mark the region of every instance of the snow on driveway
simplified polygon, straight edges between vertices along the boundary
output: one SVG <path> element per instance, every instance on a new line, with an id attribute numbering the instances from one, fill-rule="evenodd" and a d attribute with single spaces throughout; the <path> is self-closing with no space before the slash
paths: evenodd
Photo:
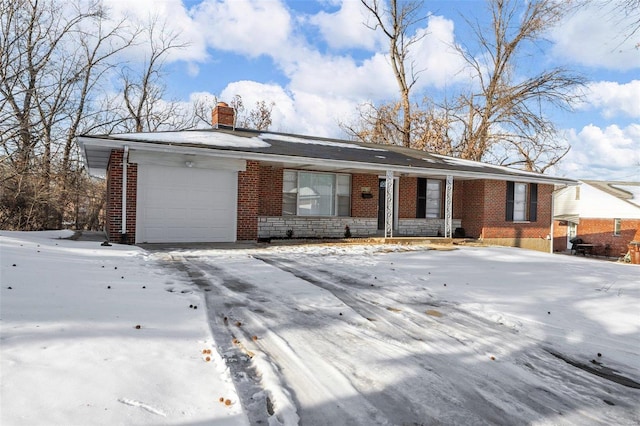
<path id="1" fill-rule="evenodd" d="M 190 276 L 205 295 L 212 330 L 221 353 L 235 365 L 234 377 L 249 417 L 254 423 L 264 418 L 267 406 L 270 424 L 350 425 L 391 424 L 639 424 L 640 388 L 640 269 L 635 266 L 507 248 L 468 248 L 446 251 L 377 246 L 341 246 L 335 245 L 223 251 L 179 251 L 157 254 Z"/>
<path id="2" fill-rule="evenodd" d="M 65 233 L 16 233 L 0 231 L 0 424 L 4 425 L 96 425 L 103 424 L 312 425 L 531 424 L 535 425 L 640 424 L 640 267 L 517 249 L 464 247 L 447 251 L 377 245 L 317 245 L 225 250 L 181 250 L 148 252 L 135 247 L 60 239 Z"/>

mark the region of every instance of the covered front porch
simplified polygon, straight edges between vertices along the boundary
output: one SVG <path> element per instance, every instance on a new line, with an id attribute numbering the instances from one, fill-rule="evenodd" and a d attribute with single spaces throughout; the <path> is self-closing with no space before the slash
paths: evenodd
<path id="1" fill-rule="evenodd" d="M 311 168 L 301 165 L 293 169 L 283 169 L 282 165 L 262 164 L 260 174 L 272 181 L 277 177 L 283 176 L 282 198 L 271 204 L 269 199 L 262 199 L 257 220 L 258 239 L 305 238 L 320 239 L 324 238 L 409 237 L 443 237 L 464 236 L 462 218 L 454 218 L 454 179 L 452 175 L 440 174 L 398 173 L 391 170 L 384 171 L 366 170 L 339 170 L 341 180 L 348 184 L 348 193 L 343 189 L 335 204 L 342 207 L 331 215 L 310 214 L 308 194 L 316 194 L 316 198 L 321 198 L 321 193 L 327 192 L 326 188 L 309 186 L 306 178 L 308 174 L 325 173 L 332 174 L 335 170 L 318 171 L 318 167 Z M 269 210 L 268 205 L 283 205 L 282 209 Z M 305 185 L 300 184 L 302 175 L 305 175 Z M 343 209 L 345 197 L 347 195 L 347 209 Z"/>

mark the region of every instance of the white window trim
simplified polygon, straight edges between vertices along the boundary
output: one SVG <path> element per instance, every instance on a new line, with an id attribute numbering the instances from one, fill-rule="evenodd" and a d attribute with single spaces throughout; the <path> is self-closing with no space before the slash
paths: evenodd
<path id="1" fill-rule="evenodd" d="M 527 217 L 529 200 L 528 199 L 529 193 L 528 195 L 529 189 L 527 183 L 518 182 L 514 182 L 514 200 L 513 223 L 528 223 Z M 524 200 L 520 201 L 523 207 L 522 214 L 523 218 L 516 218 L 516 214 L 517 210 L 516 211 L 518 188 L 520 186 L 524 187 Z"/>
<path id="2" fill-rule="evenodd" d="M 443 219 L 443 205 L 444 181 L 440 179 L 425 178 L 425 192 L 424 196 L 425 200 L 424 203 L 425 215 L 425 219 Z M 438 211 L 436 216 L 429 216 L 429 209 L 430 205 L 428 196 L 429 192 L 429 182 L 438 182 Z"/>
<path id="3" fill-rule="evenodd" d="M 620 218 L 614 218 L 614 223 L 613 236 L 620 236 L 621 234 L 621 229 L 622 219 Z"/>
<path id="4" fill-rule="evenodd" d="M 284 169 L 282 173 L 291 172 L 296 173 L 296 212 L 295 217 L 311 218 L 316 217 L 326 218 L 337 217 L 351 217 L 352 180 L 352 175 L 345 173 L 323 172 L 306 170 Z M 318 174 L 331 175 L 335 176 L 334 182 L 333 207 L 333 214 L 329 215 L 301 215 L 300 212 L 300 173 Z M 339 195 L 337 191 L 338 181 L 338 176 L 347 176 L 349 179 L 349 190 L 348 194 L 349 198 L 349 216 L 340 216 L 338 213 L 338 206 L 339 208 L 338 199 Z M 294 215 L 286 215 L 290 217 Z"/>

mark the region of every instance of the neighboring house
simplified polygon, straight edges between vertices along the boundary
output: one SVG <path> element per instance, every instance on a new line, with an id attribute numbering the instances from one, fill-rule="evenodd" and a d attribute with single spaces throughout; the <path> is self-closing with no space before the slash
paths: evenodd
<path id="1" fill-rule="evenodd" d="M 344 237 L 348 226 L 352 237 L 387 236 L 464 236 L 482 239 L 486 242 L 549 251 L 552 220 L 551 202 L 554 185 L 574 185 L 576 181 L 392 146 L 367 144 L 340 140 L 233 128 L 233 109 L 221 102 L 213 111 L 214 130 L 119 134 L 100 136 L 82 136 L 78 138 L 90 173 L 107 175 L 106 231 L 110 240 L 131 243 L 194 242 L 228 242 L 286 237 L 329 238 Z"/>
<path id="2" fill-rule="evenodd" d="M 640 182 L 612 182 L 584 180 L 577 186 L 566 187 L 558 189 L 554 196 L 554 216 L 556 220 L 554 228 L 554 251 L 562 252 L 571 249 L 570 239 L 577 236 L 587 243 L 594 244 L 595 254 L 604 255 L 615 257 L 627 252 L 629 241 L 640 241 Z"/>

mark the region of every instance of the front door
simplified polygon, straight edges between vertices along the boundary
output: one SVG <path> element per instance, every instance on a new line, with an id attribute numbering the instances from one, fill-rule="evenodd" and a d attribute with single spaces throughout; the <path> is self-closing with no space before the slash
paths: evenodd
<path id="1" fill-rule="evenodd" d="M 379 182 L 379 192 L 378 197 L 379 201 L 378 210 L 378 230 L 385 231 L 386 201 L 386 179 L 380 177 Z M 394 180 L 394 198 L 393 202 L 394 206 L 393 223 L 393 228 L 396 229 L 396 216 L 395 212 L 397 211 L 396 207 L 397 199 L 396 194 L 397 192 L 395 188 L 398 182 Z"/>

